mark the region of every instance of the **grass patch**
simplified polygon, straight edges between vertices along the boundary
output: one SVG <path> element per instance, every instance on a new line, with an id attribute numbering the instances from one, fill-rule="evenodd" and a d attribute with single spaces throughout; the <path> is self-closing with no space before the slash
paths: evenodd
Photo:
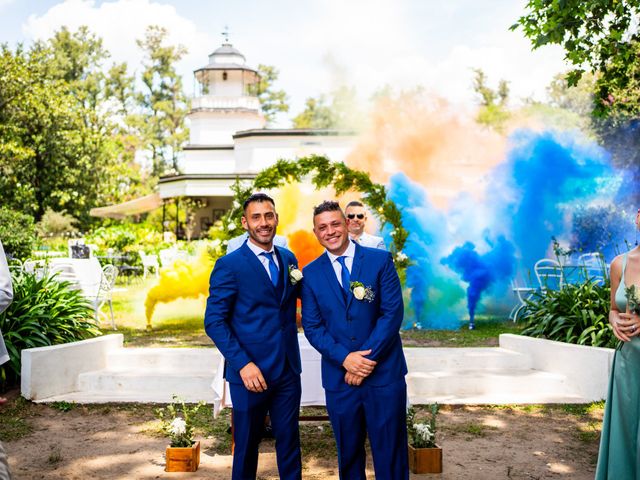
<path id="1" fill-rule="evenodd" d="M 469 330 L 466 323 L 456 330 L 422 330 L 414 329 L 401 331 L 401 335 L 403 346 L 408 347 L 433 346 L 434 347 L 472 347 L 497 346 L 498 342 L 498 336 L 502 333 L 508 333 L 519 334 L 524 327 L 520 324 L 493 317 L 476 319 L 475 330 Z"/>
<path id="2" fill-rule="evenodd" d="M 15 401 L 8 404 L 3 407 L 0 416 L 0 441 L 15 441 L 30 434 L 34 430 L 28 419 L 34 415 L 32 411 L 32 404 L 22 397 L 18 397 Z"/>
<path id="3" fill-rule="evenodd" d="M 70 411 L 76 407 L 76 406 L 75 402 L 59 401 L 58 401 L 51 403 L 51 407 L 58 410 L 62 412 L 66 412 Z"/>
<path id="4" fill-rule="evenodd" d="M 498 430 L 497 427 L 475 422 L 466 423 L 455 425 L 440 426 L 441 430 L 454 434 L 464 434 L 468 435 L 472 437 L 481 438 L 486 436 L 490 432 Z"/>

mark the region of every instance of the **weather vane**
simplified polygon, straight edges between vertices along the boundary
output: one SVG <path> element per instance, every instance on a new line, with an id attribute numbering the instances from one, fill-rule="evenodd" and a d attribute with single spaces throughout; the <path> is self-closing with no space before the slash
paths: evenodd
<path id="1" fill-rule="evenodd" d="M 224 26 L 224 30 L 222 33 L 224 40 L 225 43 L 229 43 L 229 29 L 228 25 L 226 25 Z"/>

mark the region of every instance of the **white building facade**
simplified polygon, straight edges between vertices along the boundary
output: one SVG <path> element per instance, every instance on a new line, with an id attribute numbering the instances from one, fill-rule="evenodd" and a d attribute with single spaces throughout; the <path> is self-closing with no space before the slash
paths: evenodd
<path id="1" fill-rule="evenodd" d="M 262 170 L 272 165 L 279 159 L 294 159 L 312 154 L 325 155 L 335 161 L 343 161 L 354 146 L 355 138 L 353 133 L 334 130 L 290 129 L 268 129 L 254 88 L 261 78 L 256 70 L 246 65 L 245 57 L 229 43 L 225 43 L 209 56 L 209 63 L 193 73 L 197 85 L 188 119 L 190 126 L 189 143 L 184 148 L 180 174 L 161 178 L 159 182 L 159 196 L 165 201 L 178 197 L 193 197 L 207 205 L 197 212 L 195 237 L 205 232 L 231 205 L 233 195 L 230 187 L 237 179 L 251 181 Z"/>

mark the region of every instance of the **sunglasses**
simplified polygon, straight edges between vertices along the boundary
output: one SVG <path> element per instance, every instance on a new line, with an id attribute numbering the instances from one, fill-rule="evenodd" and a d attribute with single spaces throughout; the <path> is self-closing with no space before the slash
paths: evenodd
<path id="1" fill-rule="evenodd" d="M 354 219 L 356 217 L 361 220 L 364 219 L 365 215 L 366 214 L 348 214 L 347 217 L 349 219 Z"/>

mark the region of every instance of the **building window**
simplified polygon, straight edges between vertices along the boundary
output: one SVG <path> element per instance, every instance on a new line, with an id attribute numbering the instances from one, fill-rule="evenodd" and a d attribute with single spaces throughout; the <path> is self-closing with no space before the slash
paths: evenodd
<path id="1" fill-rule="evenodd" d="M 228 75 L 226 71 L 224 73 L 223 71 L 222 77 L 223 81 L 226 81 L 228 77 Z"/>

